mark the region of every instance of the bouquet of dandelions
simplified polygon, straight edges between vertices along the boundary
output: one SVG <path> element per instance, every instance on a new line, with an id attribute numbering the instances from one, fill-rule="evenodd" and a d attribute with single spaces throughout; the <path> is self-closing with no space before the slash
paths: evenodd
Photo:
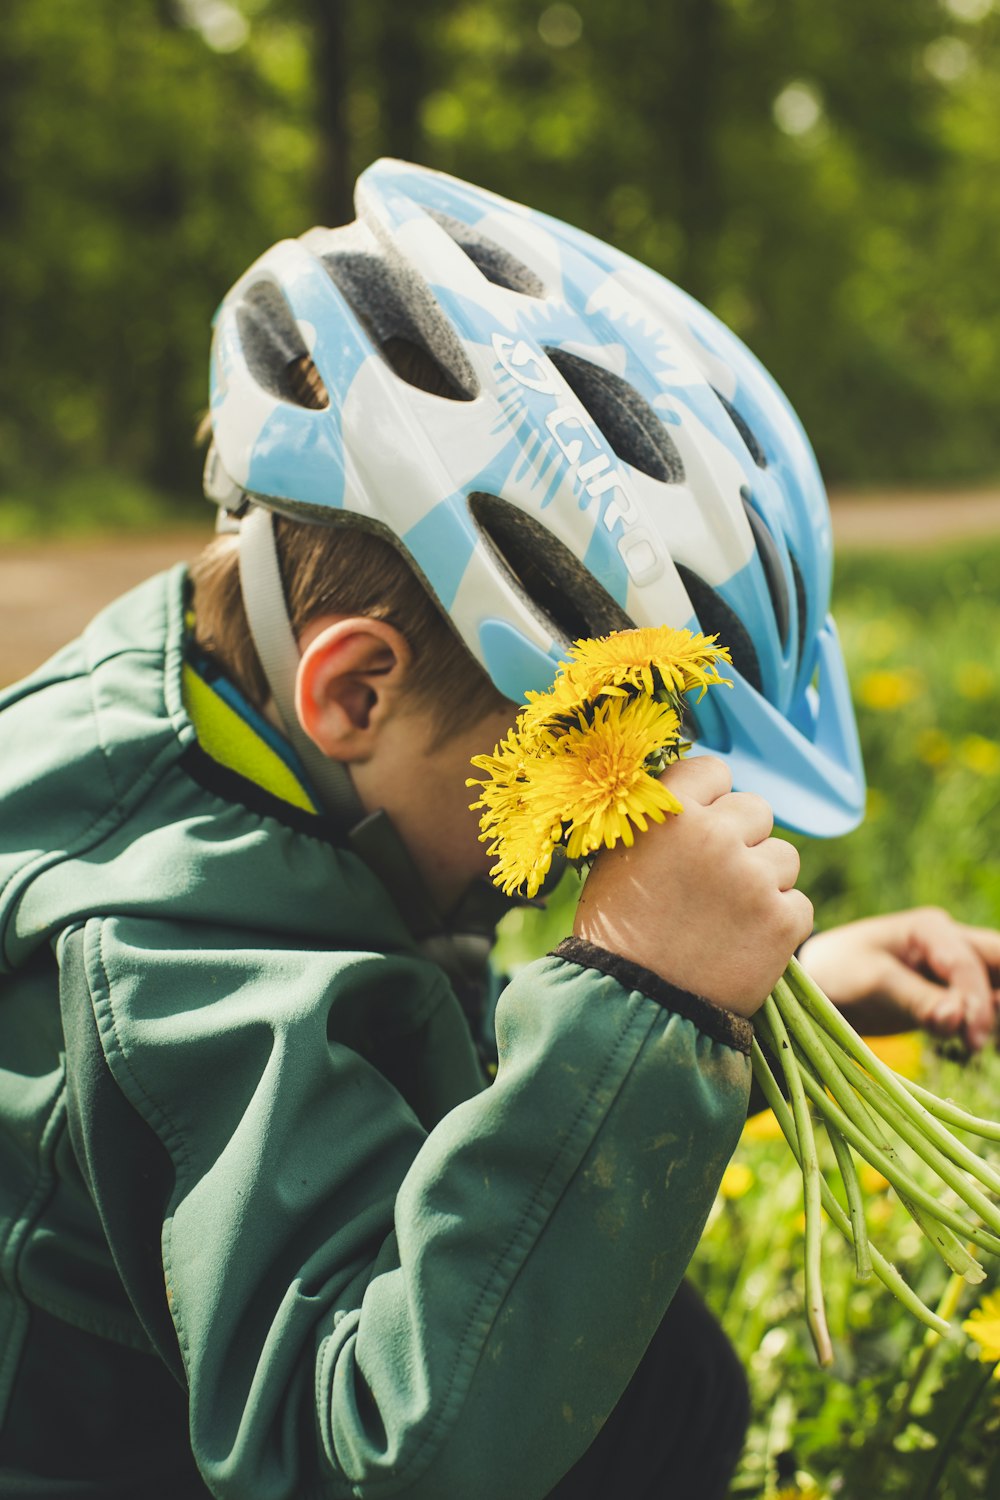
<path id="1" fill-rule="evenodd" d="M 821 1266 L 821 1209 L 853 1246 L 857 1276 L 866 1281 L 874 1272 L 914 1315 L 938 1333 L 949 1333 L 949 1323 L 922 1302 L 895 1267 L 870 1244 L 854 1152 L 891 1182 L 901 1202 L 953 1272 L 976 1284 L 986 1275 L 968 1244 L 994 1255 L 1000 1253 L 1000 1208 L 987 1194 L 1000 1194 L 1000 1175 L 946 1127 L 1000 1141 L 1000 1126 L 978 1119 L 894 1073 L 873 1053 L 794 959 L 754 1019 L 752 1069 L 803 1173 L 805 1208 L 805 1291 L 807 1320 L 820 1364 L 833 1360 L 824 1307 Z M 576 643 L 548 693 L 530 693 L 509 735 L 489 754 L 471 762 L 483 775 L 467 784 L 478 787 L 481 835 L 496 859 L 491 877 L 507 893 L 537 894 L 558 845 L 577 866 L 589 863 L 602 847 L 633 843 L 634 833 L 683 810 L 658 775 L 691 747 L 682 740 L 682 695 L 726 683 L 717 664 L 731 660 L 716 638 L 666 628 L 623 631 Z M 811 1105 L 823 1122 L 842 1181 L 843 1205 L 820 1168 Z"/>

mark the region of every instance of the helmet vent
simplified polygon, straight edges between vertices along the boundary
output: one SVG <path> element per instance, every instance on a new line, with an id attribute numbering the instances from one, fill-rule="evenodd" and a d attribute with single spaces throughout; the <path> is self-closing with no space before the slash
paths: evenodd
<path id="1" fill-rule="evenodd" d="M 478 393 L 477 379 L 453 329 L 424 283 L 402 264 L 391 264 L 376 254 L 361 252 L 341 252 L 322 255 L 323 265 L 380 353 L 401 380 L 421 390 L 452 400 L 473 400 Z"/>
<path id="2" fill-rule="evenodd" d="M 741 676 L 758 692 L 762 692 L 762 675 L 759 660 L 750 635 L 737 615 L 716 590 L 697 574 L 681 564 L 677 564 L 677 570 L 691 601 L 701 629 L 704 633 L 717 635 L 721 643 L 729 648 L 733 664 Z"/>
<path id="3" fill-rule="evenodd" d="M 646 400 L 623 378 L 588 360 L 564 350 L 550 347 L 545 351 L 599 428 L 618 458 L 653 479 L 667 483 L 682 483 L 684 478 L 683 461 L 664 424 Z"/>
<path id="4" fill-rule="evenodd" d="M 294 399 L 301 406 L 316 410 L 328 408 L 330 402 L 330 398 L 318 369 L 311 357 L 306 354 L 291 362 L 287 369 L 287 375 Z"/>
<path id="5" fill-rule="evenodd" d="M 763 568 L 783 648 L 787 647 L 790 623 L 790 601 L 779 550 L 769 529 L 752 504 L 747 491 L 743 489 L 741 493 L 745 513 L 754 536 L 758 554 Z"/>
<path id="6" fill-rule="evenodd" d="M 797 645 L 799 666 L 803 662 L 806 646 L 807 619 L 808 603 L 805 582 L 802 573 L 794 555 L 790 552 L 789 554 L 796 594 L 798 623 L 798 636 Z"/>
<path id="7" fill-rule="evenodd" d="M 743 416 L 718 390 L 713 387 L 714 392 L 739 434 L 748 449 L 755 464 L 762 469 L 767 467 L 767 459 L 762 447 L 757 438 Z"/>
<path id="8" fill-rule="evenodd" d="M 558 538 L 529 513 L 495 495 L 474 492 L 468 499 L 469 510 L 482 537 L 514 587 L 553 633 L 567 644 L 579 638 L 605 634 L 615 630 L 631 628 L 632 620 L 584 565 Z"/>
<path id="9" fill-rule="evenodd" d="M 276 398 L 297 405 L 318 409 L 329 405 L 329 398 L 322 381 L 311 360 L 293 314 L 279 289 L 271 282 L 262 280 L 249 287 L 237 306 L 236 315 L 239 338 L 250 373 L 260 386 Z"/>
<path id="10" fill-rule="evenodd" d="M 541 279 L 517 257 L 477 230 L 448 215 L 429 208 L 428 213 L 451 237 L 490 282 L 505 289 L 536 298 L 544 298 L 547 290 Z"/>

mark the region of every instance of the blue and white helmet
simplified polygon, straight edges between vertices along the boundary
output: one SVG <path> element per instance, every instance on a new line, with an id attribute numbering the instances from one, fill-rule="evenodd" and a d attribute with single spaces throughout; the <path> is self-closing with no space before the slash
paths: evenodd
<path id="1" fill-rule="evenodd" d="M 515 701 L 547 687 L 571 640 L 625 626 L 669 625 L 716 633 L 733 654 L 733 691 L 710 693 L 691 712 L 698 748 L 728 761 L 737 787 L 766 796 L 783 826 L 817 835 L 840 835 L 860 822 L 864 801 L 863 770 L 846 675 L 829 606 L 832 542 L 827 498 L 810 445 L 786 398 L 745 346 L 709 312 L 667 280 L 580 230 L 446 175 L 395 160 L 380 160 L 358 179 L 356 223 L 337 230 L 319 228 L 269 249 L 238 281 L 216 315 L 211 378 L 213 441 L 206 470 L 208 497 L 231 510 L 241 501 L 315 522 L 354 515 L 398 544 L 499 692 Z M 322 407 L 299 405 L 288 378 L 289 365 L 308 353 L 330 398 Z"/>

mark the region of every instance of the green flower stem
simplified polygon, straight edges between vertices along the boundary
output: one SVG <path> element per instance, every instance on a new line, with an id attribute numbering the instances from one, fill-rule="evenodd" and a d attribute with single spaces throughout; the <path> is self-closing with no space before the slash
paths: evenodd
<path id="1" fill-rule="evenodd" d="M 793 1114 L 800 1150 L 800 1162 L 803 1176 L 805 1208 L 805 1287 L 807 1320 L 820 1366 L 827 1366 L 833 1362 L 833 1351 L 826 1320 L 822 1283 L 821 1246 L 822 1225 L 821 1208 L 821 1175 L 808 1105 L 803 1087 L 804 1081 L 782 1018 L 773 997 L 769 996 L 762 1009 L 776 1057 L 780 1060 L 791 1097 Z"/>
<path id="2" fill-rule="evenodd" d="M 953 1230 L 957 1235 L 968 1237 L 983 1249 L 992 1254 L 1000 1253 L 1000 1239 L 977 1226 L 970 1225 L 957 1211 L 940 1202 L 892 1157 L 875 1145 L 867 1134 L 862 1131 L 808 1074 L 803 1074 L 801 1080 L 809 1096 L 824 1116 L 830 1119 L 855 1149 L 890 1181 L 900 1195 L 917 1205 L 933 1218 Z"/>
<path id="3" fill-rule="evenodd" d="M 891 1142 L 882 1131 L 879 1113 L 918 1153 L 939 1176 L 957 1189 L 960 1179 L 956 1169 L 924 1139 L 919 1130 L 908 1122 L 869 1078 L 834 1044 L 824 1038 L 783 981 L 779 981 L 774 994 L 796 1045 L 804 1052 L 820 1086 L 825 1087 L 858 1130 L 905 1174 L 906 1170 Z M 935 1247 L 950 1269 L 976 1284 L 986 1278 L 983 1269 L 952 1230 L 941 1223 L 939 1210 L 931 1211 L 913 1200 L 894 1182 L 906 1210 Z M 837 1133 L 836 1124 L 826 1115 L 827 1129 Z M 969 1205 L 980 1212 L 978 1201 Z"/>
<path id="4" fill-rule="evenodd" d="M 949 1100 L 940 1098 L 912 1080 L 900 1077 L 899 1081 L 909 1094 L 925 1106 L 928 1112 L 940 1120 L 984 1139 L 1000 1141 L 1000 1123 L 990 1121 L 974 1116 Z"/>
<path id="5" fill-rule="evenodd" d="M 793 957 L 787 970 L 794 991 L 807 1010 L 854 1059 L 868 1073 L 875 1077 L 895 1104 L 946 1157 L 962 1166 L 995 1192 L 1000 1192 L 1000 1175 L 954 1137 L 933 1116 L 903 1085 L 902 1081 L 868 1048 L 847 1021 L 811 980 Z M 994 1209 L 993 1227 L 1000 1231 L 1000 1213 Z"/>
<path id="6" fill-rule="evenodd" d="M 835 1064 L 784 980 L 779 980 L 772 995 L 795 1045 L 801 1052 L 805 1063 L 812 1071 L 816 1081 L 849 1096 L 851 1092 L 844 1087 Z M 862 1195 L 850 1149 L 840 1132 L 829 1118 L 824 1117 L 824 1122 L 844 1185 L 851 1224 L 857 1276 L 863 1281 L 871 1278 L 871 1262 Z M 851 1112 L 853 1096 L 839 1100 L 847 1113 Z M 865 1128 L 865 1122 L 858 1118 L 859 1128 Z"/>
<path id="7" fill-rule="evenodd" d="M 887 1288 L 918 1320 L 940 1335 L 949 1336 L 952 1330 L 949 1323 L 925 1305 L 894 1266 L 872 1245 L 870 1249 L 873 1272 Z M 752 1040 L 751 1056 L 754 1075 L 769 1106 L 773 1111 L 788 1144 L 800 1167 L 802 1160 L 793 1118 L 766 1059 L 755 1036 Z M 850 1220 L 826 1182 L 821 1177 L 821 1194 L 823 1207 L 831 1221 L 848 1242 L 852 1242 Z"/>
<path id="8" fill-rule="evenodd" d="M 1000 1235 L 1000 1209 L 961 1174 L 965 1172 L 994 1191 L 1000 1191 L 1000 1187 L 993 1187 L 997 1176 L 984 1161 L 946 1131 L 941 1135 L 928 1136 L 921 1121 L 917 1121 L 871 1078 L 868 1072 L 852 1058 L 848 1059 L 841 1053 L 844 1074 L 850 1084 L 865 1096 L 882 1115 L 886 1122 L 954 1187 L 955 1191 Z M 940 1162 L 949 1163 L 950 1175 L 942 1169 Z"/>
<path id="9" fill-rule="evenodd" d="M 827 1132 L 845 1189 L 854 1247 L 856 1277 L 863 1282 L 870 1281 L 872 1274 L 872 1263 L 862 1194 L 852 1154 L 849 1146 L 837 1130 L 826 1121 Z"/>
<path id="10" fill-rule="evenodd" d="M 935 1247 L 949 1269 L 970 1285 L 977 1285 L 986 1279 L 986 1271 L 978 1260 L 969 1251 L 960 1238 L 941 1222 L 923 1213 L 906 1199 L 901 1197 L 901 1202 L 918 1226 Z"/>
<path id="11" fill-rule="evenodd" d="M 785 981 L 779 980 L 774 993 L 788 1028 L 798 1046 L 810 1063 L 818 1079 L 833 1095 L 836 1101 L 860 1131 L 870 1138 L 874 1144 L 889 1155 L 894 1153 L 880 1126 L 853 1089 L 848 1085 L 829 1039 L 819 1029 L 798 1001 Z"/>
<path id="12" fill-rule="evenodd" d="M 983 1221 L 993 1231 L 1000 1230 L 1000 1211 L 976 1188 L 963 1177 L 960 1170 L 935 1146 L 920 1134 L 920 1130 L 883 1094 L 863 1071 L 851 1064 L 851 1072 L 846 1075 L 849 1083 L 853 1085 L 873 1108 L 880 1111 L 883 1118 L 896 1132 L 924 1161 Z M 976 1275 L 975 1281 L 983 1279 L 983 1275 Z"/>

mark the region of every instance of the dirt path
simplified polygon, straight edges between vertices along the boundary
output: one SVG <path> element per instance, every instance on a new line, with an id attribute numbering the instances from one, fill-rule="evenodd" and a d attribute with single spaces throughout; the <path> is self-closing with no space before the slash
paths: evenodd
<path id="1" fill-rule="evenodd" d="M 69 541 L 5 547 L 0 554 L 0 685 L 26 674 L 77 632 L 100 607 L 150 574 L 192 555 L 209 536 L 208 529 L 190 529 L 152 537 L 80 542 Z M 980 535 L 1000 537 L 1000 491 L 942 493 L 918 497 L 903 492 L 872 495 L 834 495 L 832 505 L 834 534 L 837 548 L 864 548 L 930 546 L 949 540 Z"/>

